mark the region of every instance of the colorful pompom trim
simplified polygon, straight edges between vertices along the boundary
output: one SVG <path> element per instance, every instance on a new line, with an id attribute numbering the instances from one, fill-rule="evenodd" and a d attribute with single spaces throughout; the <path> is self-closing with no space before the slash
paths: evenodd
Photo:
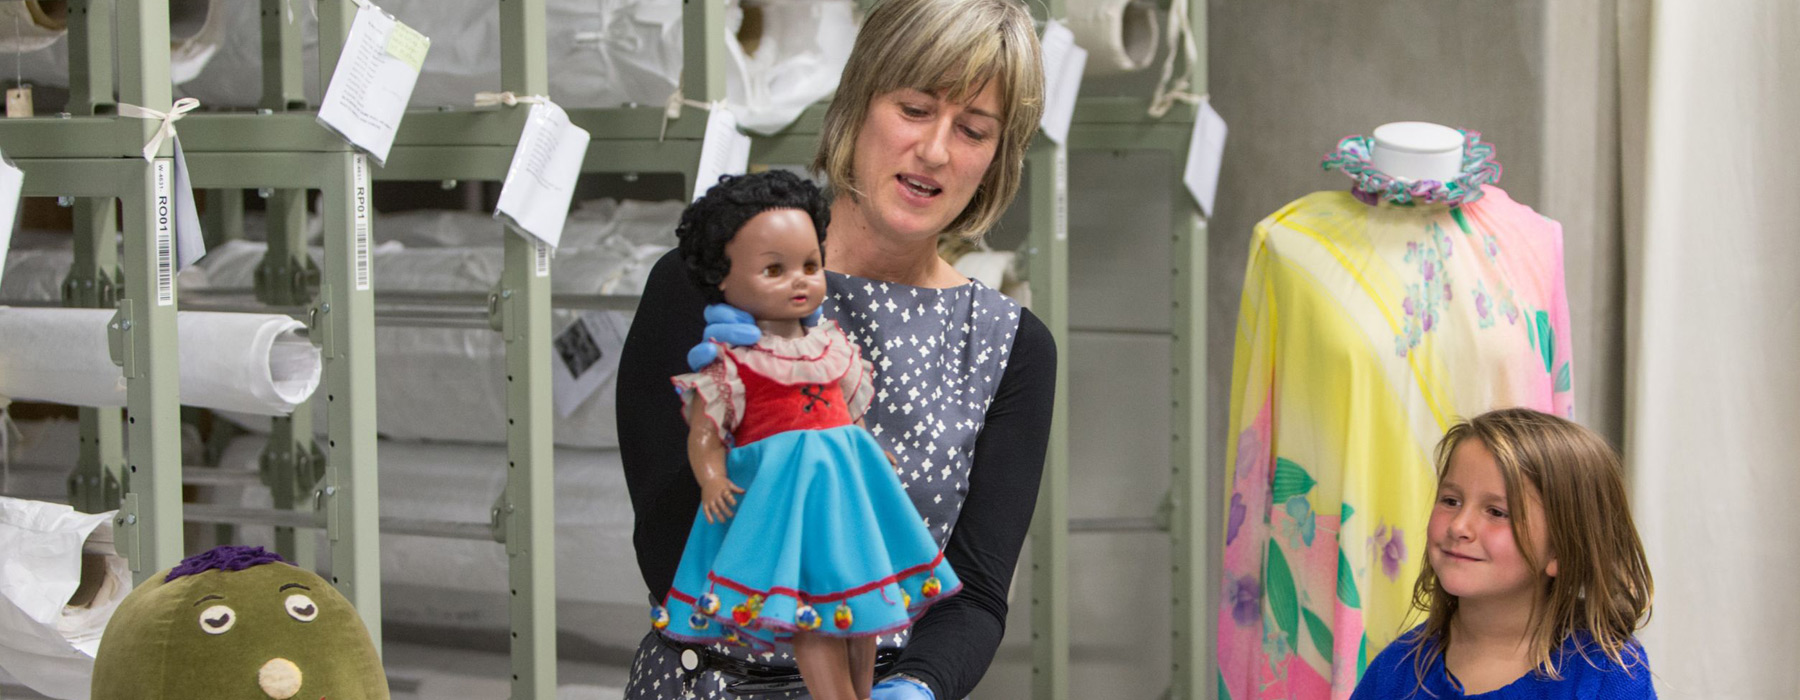
<path id="1" fill-rule="evenodd" d="M 822 624 L 822 618 L 812 606 L 803 604 L 797 607 L 795 611 L 795 619 L 796 625 L 800 630 L 810 631 L 819 629 Z"/>
<path id="2" fill-rule="evenodd" d="M 696 609 L 704 614 L 709 616 L 717 614 L 721 605 L 720 600 L 717 595 L 709 592 L 701 596 L 697 602 Z"/>
<path id="3" fill-rule="evenodd" d="M 921 592 L 924 597 L 928 599 L 936 597 L 941 591 L 941 583 L 937 577 L 933 576 L 927 578 L 923 583 L 921 587 Z"/>
<path id="4" fill-rule="evenodd" d="M 840 603 L 837 607 L 834 614 L 834 623 L 837 628 L 841 630 L 848 630 L 853 624 L 853 617 L 851 609 L 846 603 Z"/>
<path id="5" fill-rule="evenodd" d="M 700 612 L 697 611 L 689 617 L 688 623 L 690 627 L 695 630 L 707 630 L 710 626 L 710 618 Z"/>
<path id="6" fill-rule="evenodd" d="M 670 620 L 669 614 L 666 608 L 662 606 L 654 606 L 651 610 L 651 618 L 653 627 L 658 630 L 662 630 L 668 627 Z"/>
<path id="7" fill-rule="evenodd" d="M 1372 166 L 1373 137 L 1352 136 L 1342 139 L 1335 150 L 1325 156 L 1321 163 L 1324 170 L 1340 170 L 1354 181 L 1352 192 L 1360 201 L 1372 205 L 1383 201 L 1402 206 L 1421 204 L 1445 204 L 1454 207 L 1474 202 L 1483 197 L 1483 186 L 1498 182 L 1503 169 L 1493 158 L 1493 145 L 1481 141 L 1479 132 L 1459 130 L 1465 137 L 1461 174 L 1450 182 L 1398 180 Z"/>
<path id="8" fill-rule="evenodd" d="M 746 601 L 734 607 L 732 611 L 734 622 L 741 627 L 747 627 L 760 616 L 764 601 L 764 597 L 759 594 L 753 594 Z"/>

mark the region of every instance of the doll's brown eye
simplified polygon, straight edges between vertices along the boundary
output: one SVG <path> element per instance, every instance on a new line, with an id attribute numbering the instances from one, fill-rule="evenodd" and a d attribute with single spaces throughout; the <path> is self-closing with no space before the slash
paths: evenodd
<path id="1" fill-rule="evenodd" d="M 781 265 L 770 265 L 765 267 L 763 271 L 764 275 L 770 277 L 775 277 L 780 275 L 782 271 Z"/>
<path id="2" fill-rule="evenodd" d="M 819 269 L 819 264 L 815 262 L 808 262 L 805 266 L 805 274 L 809 275 L 816 274 Z"/>
<path id="3" fill-rule="evenodd" d="M 318 608 L 311 598 L 303 594 L 295 594 L 287 597 L 284 606 L 288 614 L 295 619 L 302 622 L 310 622 L 318 616 Z"/>
<path id="4" fill-rule="evenodd" d="M 228 631 L 235 625 L 236 619 L 235 611 L 224 605 L 213 605 L 202 611 L 199 618 L 200 627 L 208 634 L 222 634 Z"/>

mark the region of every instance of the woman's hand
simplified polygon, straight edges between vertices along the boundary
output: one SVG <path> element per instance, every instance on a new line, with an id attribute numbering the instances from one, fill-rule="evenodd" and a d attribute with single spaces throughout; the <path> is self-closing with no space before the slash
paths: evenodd
<path id="1" fill-rule="evenodd" d="M 741 494 L 746 491 L 723 476 L 705 479 L 701 483 L 702 494 L 701 501 L 702 509 L 709 523 L 721 523 L 733 517 L 737 501 L 736 494 Z"/>

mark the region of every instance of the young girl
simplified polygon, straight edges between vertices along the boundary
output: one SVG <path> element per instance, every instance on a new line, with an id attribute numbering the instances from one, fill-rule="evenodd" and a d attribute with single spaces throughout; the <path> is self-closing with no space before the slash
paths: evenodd
<path id="1" fill-rule="evenodd" d="M 1509 699 L 1568 698 L 1615 700 L 1655 697 L 1645 653 L 1633 636 L 1648 615 L 1654 585 L 1630 512 L 1619 459 L 1602 438 L 1573 422 L 1528 409 L 1506 409 L 1487 413 L 1451 427 L 1438 446 L 1439 490 L 1428 526 L 1425 564 L 1415 585 L 1414 606 L 1427 614 L 1426 621 L 1391 644 L 1370 663 L 1351 700 L 1412 697 Z"/>
<path id="2" fill-rule="evenodd" d="M 822 248 L 830 209 L 816 186 L 788 172 L 772 171 L 740 177 L 726 176 L 686 210 L 676 232 L 693 280 L 712 303 L 725 302 L 753 317 L 762 337 L 741 348 L 718 343 L 716 359 L 699 371 L 673 378 L 686 406 L 689 461 L 702 490 L 701 503 L 672 585 L 653 620 L 666 637 L 692 644 L 729 643 L 773 651 L 776 642 L 791 642 L 804 685 L 816 700 L 869 698 L 875 661 L 875 637 L 907 626 L 932 603 L 953 593 L 961 586 L 906 495 L 888 457 L 862 426 L 861 417 L 874 393 L 872 367 L 834 322 L 816 320 L 825 289 Z"/>

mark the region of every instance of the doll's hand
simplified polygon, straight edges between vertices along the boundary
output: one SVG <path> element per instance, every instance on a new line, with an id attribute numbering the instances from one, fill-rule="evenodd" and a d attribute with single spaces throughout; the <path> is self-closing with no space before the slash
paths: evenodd
<path id="1" fill-rule="evenodd" d="M 751 315 L 726 303 L 708 305 L 704 313 L 707 322 L 702 341 L 688 352 L 687 359 L 691 370 L 698 371 L 717 359 L 718 348 L 712 341 L 739 346 L 755 344 L 761 338 L 762 332 Z"/>
<path id="2" fill-rule="evenodd" d="M 737 500 L 735 494 L 741 494 L 746 491 L 723 476 L 702 482 L 702 509 L 709 523 L 721 523 L 733 517 Z"/>
<path id="3" fill-rule="evenodd" d="M 873 687 L 871 700 L 936 700 L 933 692 L 922 683 L 914 679 L 902 676 L 895 676 L 882 681 Z"/>

